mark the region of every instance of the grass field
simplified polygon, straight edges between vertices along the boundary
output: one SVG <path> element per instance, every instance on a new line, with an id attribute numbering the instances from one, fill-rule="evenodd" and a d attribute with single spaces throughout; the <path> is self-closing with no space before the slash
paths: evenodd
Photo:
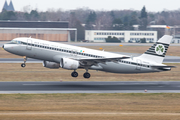
<path id="1" fill-rule="evenodd" d="M 14 63 L 8 64 L 0 63 L 0 81 L 61 81 L 59 80 L 66 81 L 180 81 L 180 64 L 166 64 L 172 66 L 177 66 L 177 68 L 173 68 L 171 71 L 165 72 L 156 73 L 136 74 L 119 74 L 109 73 L 92 70 L 88 71 L 91 73 L 91 78 L 89 79 L 85 79 L 83 78 L 83 74 L 85 71 L 86 70 L 82 69 L 76 71 L 80 74 L 79 75 L 77 78 L 72 78 L 71 75 L 72 70 L 66 70 L 61 68 L 59 69 L 51 69 L 45 68 L 41 65 L 43 64 L 33 63 L 28 63 L 26 67 L 25 68 L 21 68 L 20 64 Z"/>
<path id="2" fill-rule="evenodd" d="M 128 120 L 180 120 L 180 94 L 174 94 L 168 93 L 170 94 L 16 94 L 10 95 L 6 94 L 0 95 L 0 120 L 10 120 L 14 119 L 19 120 L 61 120 L 85 120 L 83 119 L 90 120 L 121 120 L 119 119 Z"/>
<path id="3" fill-rule="evenodd" d="M 115 52 L 121 52 L 134 53 L 138 53 L 142 54 L 151 46 L 122 46 L 124 47 L 116 46 L 87 46 L 87 48 L 96 49 L 96 50 L 100 50 L 100 48 L 102 48 L 106 51 Z M 174 56 L 180 56 L 180 51 L 179 46 L 170 46 L 170 48 L 168 50 L 167 55 Z M 0 50 L 0 58 L 23 58 L 20 56 L 14 55 L 5 51 L 1 49 Z"/>

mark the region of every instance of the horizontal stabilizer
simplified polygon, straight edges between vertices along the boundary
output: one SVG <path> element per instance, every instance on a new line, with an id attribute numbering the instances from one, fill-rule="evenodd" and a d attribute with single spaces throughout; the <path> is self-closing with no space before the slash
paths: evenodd
<path id="1" fill-rule="evenodd" d="M 176 68 L 176 66 L 151 66 L 151 68 L 157 69 L 161 69 L 172 68 Z"/>

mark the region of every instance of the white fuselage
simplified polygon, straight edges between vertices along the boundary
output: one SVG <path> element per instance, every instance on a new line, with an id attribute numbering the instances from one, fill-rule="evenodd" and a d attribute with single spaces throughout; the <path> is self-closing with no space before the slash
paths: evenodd
<path id="1" fill-rule="evenodd" d="M 59 63 L 61 58 L 74 58 L 78 59 L 85 58 L 92 58 L 96 59 L 100 58 L 121 57 L 124 55 L 97 50 L 88 49 L 83 47 L 80 47 L 52 42 L 37 39 L 29 38 L 16 38 L 10 43 L 4 44 L 4 49 L 9 52 L 18 55 L 41 60 L 45 61 L 49 61 Z M 161 70 L 151 68 L 152 65 L 163 65 L 144 59 L 140 57 L 131 57 L 133 58 L 124 59 L 117 61 L 103 63 L 99 63 L 95 66 L 92 66 L 88 69 L 91 69 L 109 72 L 116 73 L 141 73 L 156 72 L 160 72 Z"/>

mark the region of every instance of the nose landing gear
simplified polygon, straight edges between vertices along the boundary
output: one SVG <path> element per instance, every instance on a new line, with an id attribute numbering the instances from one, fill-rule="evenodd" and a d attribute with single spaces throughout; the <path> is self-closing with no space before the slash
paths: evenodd
<path id="1" fill-rule="evenodd" d="M 26 65 L 27 57 L 24 57 L 24 63 L 21 64 L 21 68 L 22 66 L 23 68 L 27 66 Z"/>
<path id="2" fill-rule="evenodd" d="M 27 64 L 23 63 L 22 62 L 21 67 L 25 68 L 23 67 L 26 67 L 26 65 Z"/>

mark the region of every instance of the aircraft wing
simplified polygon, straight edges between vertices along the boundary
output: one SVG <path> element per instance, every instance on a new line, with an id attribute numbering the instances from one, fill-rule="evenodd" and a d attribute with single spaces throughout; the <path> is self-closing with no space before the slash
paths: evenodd
<path id="1" fill-rule="evenodd" d="M 124 57 L 119 57 L 105 58 L 92 58 L 86 59 L 88 58 L 74 59 L 79 61 L 81 65 L 90 65 L 88 66 L 97 65 L 99 63 L 106 64 L 106 62 L 118 62 L 118 60 L 131 58 L 127 56 L 122 56 Z"/>

